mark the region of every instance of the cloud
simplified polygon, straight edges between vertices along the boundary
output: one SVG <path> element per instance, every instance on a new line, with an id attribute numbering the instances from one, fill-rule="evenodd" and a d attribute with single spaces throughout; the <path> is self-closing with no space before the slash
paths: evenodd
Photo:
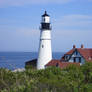
<path id="1" fill-rule="evenodd" d="M 73 44 L 76 44 L 78 48 L 79 47 L 80 47 L 81 44 L 85 44 L 83 45 L 88 48 L 92 47 L 92 43 L 89 43 L 92 41 L 91 37 L 92 31 L 92 16 L 88 15 L 84 15 L 78 14 L 74 15 L 76 14 L 70 14 L 72 15 L 67 15 L 59 17 L 58 19 L 53 21 L 52 23 L 54 23 L 53 26 L 54 27 L 52 31 L 52 40 L 53 38 L 52 42 L 53 50 L 60 51 L 66 51 L 66 50 L 71 48 Z M 55 45 L 56 44 L 58 45 Z"/>
<path id="2" fill-rule="evenodd" d="M 90 30 L 86 31 L 78 30 L 57 30 L 51 33 L 53 34 L 52 38 L 52 43 L 53 51 L 62 52 L 63 51 L 67 51 L 71 49 L 73 48 L 71 47 L 75 44 L 79 49 L 82 43 L 83 45 L 84 43 L 84 47 L 87 48 L 91 48 L 92 46 L 92 42 L 91 44 L 92 40 L 91 37 L 92 31 Z"/>
<path id="3" fill-rule="evenodd" d="M 62 3 L 60 4 L 67 3 L 75 0 L 0 0 L 0 5 L 1 7 L 6 6 L 18 6 L 22 5 L 35 4 L 43 4 L 56 3 Z"/>
<path id="4" fill-rule="evenodd" d="M 13 29 L 7 28 L 9 29 L 4 28 L 2 31 L 0 28 L 0 44 L 2 44 L 0 48 L 0 51 L 37 51 L 38 49 L 39 43 L 40 31 L 34 29 L 28 28 L 19 28 L 15 29 L 11 28 Z"/>
<path id="5" fill-rule="evenodd" d="M 67 28 L 78 29 L 82 29 L 83 31 L 83 29 L 87 30 L 88 29 L 92 30 L 92 16 L 86 15 L 81 15 L 75 14 L 77 15 L 69 15 L 63 16 L 53 22 L 56 23 L 53 25 L 58 27 L 56 28 L 62 28 L 66 29 Z"/>
<path id="6" fill-rule="evenodd" d="M 84 44 L 86 48 L 87 47 L 92 47 L 92 38 L 91 40 L 92 29 L 91 24 L 92 26 L 92 16 L 87 15 L 83 15 L 75 14 L 77 15 L 71 14 L 73 15 L 68 15 L 62 16 L 53 22 L 51 23 L 56 23 L 52 26 L 55 27 L 59 28 L 59 30 L 53 28 L 52 31 L 52 43 L 53 51 L 60 51 L 58 52 L 66 51 L 71 48 L 72 48 L 72 45 L 75 44 L 78 46 L 81 46 L 79 45 Z M 2 44 L 0 50 L 1 51 L 37 51 L 38 49 L 39 43 L 40 31 L 37 29 L 32 28 L 30 27 L 26 27 L 24 26 L 16 28 L 16 25 L 14 28 L 14 26 L 12 27 L 8 25 L 2 25 L 4 26 L 0 26 L 0 44 Z M 89 30 L 87 29 L 88 27 L 89 29 Z M 83 30 L 85 29 L 86 31 Z M 81 26 L 81 30 L 80 28 Z M 72 28 L 69 28 L 70 27 Z"/>
<path id="7" fill-rule="evenodd" d="M 13 6 L 20 6 L 25 5 L 38 4 L 63 4 L 71 2 L 92 2 L 92 0 L 0 0 L 0 7 Z"/>
<path id="8" fill-rule="evenodd" d="M 16 32 L 18 36 L 27 37 L 31 37 L 38 38 L 40 33 L 40 31 L 35 29 L 27 28 L 18 28 L 16 31 Z"/>

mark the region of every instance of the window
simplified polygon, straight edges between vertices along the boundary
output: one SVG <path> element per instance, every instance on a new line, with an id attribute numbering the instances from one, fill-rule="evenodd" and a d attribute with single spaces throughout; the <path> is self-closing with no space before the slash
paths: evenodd
<path id="1" fill-rule="evenodd" d="M 59 67 L 59 64 L 57 62 L 56 67 Z"/>
<path id="2" fill-rule="evenodd" d="M 79 57 L 79 63 L 81 63 L 81 57 Z"/>
<path id="3" fill-rule="evenodd" d="M 42 48 L 44 48 L 44 45 L 42 45 Z"/>
<path id="4" fill-rule="evenodd" d="M 78 52 L 76 50 L 76 55 L 78 55 Z"/>
<path id="5" fill-rule="evenodd" d="M 45 23 L 45 19 L 44 17 L 44 21 Z"/>
<path id="6" fill-rule="evenodd" d="M 68 57 L 69 56 L 66 56 L 66 61 Z"/>
<path id="7" fill-rule="evenodd" d="M 65 60 L 68 60 L 69 56 L 66 55 L 65 58 Z"/>
<path id="8" fill-rule="evenodd" d="M 74 62 L 76 62 L 76 58 L 74 56 Z"/>

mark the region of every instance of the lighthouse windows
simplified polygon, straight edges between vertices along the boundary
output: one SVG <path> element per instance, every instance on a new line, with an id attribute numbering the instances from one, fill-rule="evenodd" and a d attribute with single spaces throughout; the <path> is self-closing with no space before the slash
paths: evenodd
<path id="1" fill-rule="evenodd" d="M 44 45 L 42 45 L 42 48 L 44 48 Z"/>
<path id="2" fill-rule="evenodd" d="M 41 25 L 41 29 L 46 29 L 50 30 L 50 23 L 42 23 Z"/>
<path id="3" fill-rule="evenodd" d="M 45 19 L 44 17 L 44 21 L 45 23 Z"/>

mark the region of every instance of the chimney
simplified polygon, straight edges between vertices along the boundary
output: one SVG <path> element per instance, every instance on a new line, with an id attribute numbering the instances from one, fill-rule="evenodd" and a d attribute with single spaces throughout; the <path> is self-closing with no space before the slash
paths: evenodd
<path id="1" fill-rule="evenodd" d="M 73 49 L 77 48 L 76 47 L 76 45 L 73 45 Z"/>
<path id="2" fill-rule="evenodd" d="M 82 50 L 84 47 L 84 45 L 82 43 L 81 46 Z"/>

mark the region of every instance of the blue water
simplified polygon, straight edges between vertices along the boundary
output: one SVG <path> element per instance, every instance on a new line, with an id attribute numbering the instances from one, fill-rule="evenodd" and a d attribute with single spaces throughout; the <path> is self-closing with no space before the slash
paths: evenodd
<path id="1" fill-rule="evenodd" d="M 25 62 L 33 59 L 37 58 L 37 56 L 38 56 L 36 52 L 0 52 L 0 69 L 2 67 L 7 68 L 13 70 L 17 68 L 24 68 L 25 66 Z M 64 53 L 56 52 L 54 52 L 53 55 L 53 59 L 60 59 L 61 57 Z"/>

